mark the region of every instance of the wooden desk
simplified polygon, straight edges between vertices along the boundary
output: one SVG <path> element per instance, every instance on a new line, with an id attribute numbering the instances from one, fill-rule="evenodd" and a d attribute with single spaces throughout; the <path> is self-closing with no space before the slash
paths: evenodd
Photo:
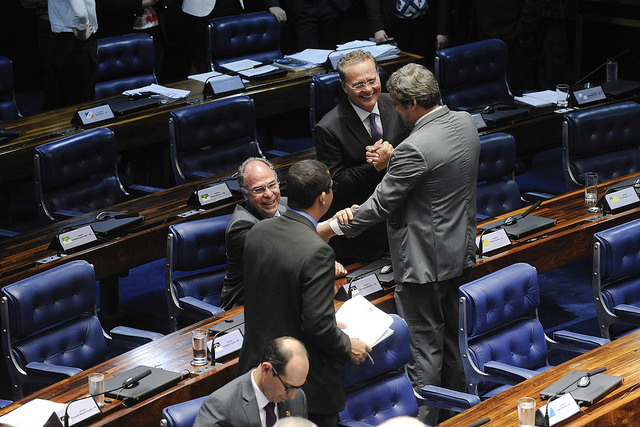
<path id="1" fill-rule="evenodd" d="M 540 400 L 540 391 L 572 370 L 578 369 L 587 371 L 605 366 L 607 374 L 621 376 L 625 379 L 621 386 L 590 407 L 584 409 L 589 415 L 579 413 L 560 425 L 565 426 L 627 426 L 638 425 L 638 416 L 640 416 L 640 388 L 630 390 L 640 382 L 640 363 L 638 343 L 640 339 L 640 331 L 636 331 L 599 348 L 579 356 L 552 369 L 514 386 L 502 393 L 487 400 L 441 424 L 442 427 L 464 426 L 485 417 L 492 419 L 486 426 L 513 426 L 518 424 L 517 407 L 517 398 L 528 396 L 537 398 L 536 406 L 540 407 L 547 402 Z"/>

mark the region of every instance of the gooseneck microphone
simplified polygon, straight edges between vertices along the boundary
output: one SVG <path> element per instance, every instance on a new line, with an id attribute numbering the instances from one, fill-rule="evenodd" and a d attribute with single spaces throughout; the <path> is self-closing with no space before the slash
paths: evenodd
<path id="1" fill-rule="evenodd" d="M 571 87 L 569 95 L 570 95 L 576 87 L 598 71 L 606 65 L 607 60 L 599 65 L 593 70 L 583 77 L 574 83 Z M 610 60 L 617 61 L 621 57 L 625 55 L 632 50 L 628 48 L 609 58 Z"/>

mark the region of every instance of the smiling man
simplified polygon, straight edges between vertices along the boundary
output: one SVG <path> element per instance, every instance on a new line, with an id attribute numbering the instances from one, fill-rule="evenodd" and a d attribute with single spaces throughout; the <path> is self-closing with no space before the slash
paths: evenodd
<path id="1" fill-rule="evenodd" d="M 300 387 L 305 384 L 309 368 L 308 354 L 303 344 L 293 337 L 281 337 L 270 341 L 263 353 L 260 364 L 256 368 L 237 378 L 213 393 L 205 400 L 194 423 L 194 427 L 206 426 L 231 427 L 272 427 L 278 419 L 292 416 L 307 417 L 307 406 L 306 397 Z"/>
<path id="2" fill-rule="evenodd" d="M 335 184 L 333 203 L 324 219 L 330 217 L 333 213 L 354 203 L 363 203 L 373 192 L 385 173 L 386 161 L 392 150 L 380 150 L 379 155 L 386 156 L 385 160 L 375 164 L 366 162 L 366 147 L 382 140 L 390 142 L 390 148 L 397 145 L 409 132 L 398 115 L 394 111 L 388 94 L 381 94 L 382 87 L 375 59 L 368 53 L 357 51 L 346 54 L 337 65 L 342 87 L 346 95 L 335 108 L 325 115 L 313 130 L 318 160 L 327 165 Z M 369 261 L 379 258 L 387 246 L 387 237 L 385 227 L 381 224 L 350 240 L 340 237 L 333 238 L 330 242 L 339 261 L 346 264 L 356 261 Z M 369 116 L 373 114 L 374 127 Z"/>

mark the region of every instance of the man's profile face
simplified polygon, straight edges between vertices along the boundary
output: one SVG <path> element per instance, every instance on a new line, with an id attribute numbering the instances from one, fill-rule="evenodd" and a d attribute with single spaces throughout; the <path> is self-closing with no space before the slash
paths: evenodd
<path id="1" fill-rule="evenodd" d="M 294 356 L 286 365 L 284 372 L 275 372 L 272 367 L 265 375 L 265 380 L 263 383 L 263 392 L 270 401 L 277 403 L 294 398 L 298 389 L 305 384 L 309 368 L 309 364 L 306 357 Z"/>
<path id="2" fill-rule="evenodd" d="M 244 196 L 248 204 L 266 218 L 270 218 L 274 216 L 277 210 L 281 195 L 279 186 L 275 175 L 269 166 L 260 161 L 251 161 L 245 167 L 245 174 L 244 179 L 246 188 L 250 192 Z"/>
<path id="3" fill-rule="evenodd" d="M 342 83 L 343 89 L 352 103 L 366 111 L 371 112 L 380 96 L 381 90 L 381 85 L 377 69 L 372 61 L 367 59 L 358 63 L 346 66 L 344 69 L 345 82 Z M 359 85 L 363 86 L 358 88 Z"/>
<path id="4" fill-rule="evenodd" d="M 402 104 L 396 97 L 394 93 L 391 90 L 389 94 L 391 102 L 393 105 L 394 110 L 402 119 L 406 126 L 410 127 L 414 127 L 415 123 L 412 113 L 409 106 Z"/>

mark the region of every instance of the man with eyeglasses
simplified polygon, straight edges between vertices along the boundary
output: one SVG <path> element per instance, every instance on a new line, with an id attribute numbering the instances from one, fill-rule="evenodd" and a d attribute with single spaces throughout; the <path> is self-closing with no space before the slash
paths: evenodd
<path id="1" fill-rule="evenodd" d="M 318 219 L 326 212 L 333 198 L 331 177 L 326 166 L 315 160 L 304 160 L 291 165 L 287 178 L 288 210 L 277 218 L 257 223 L 247 234 L 243 261 L 245 284 L 245 335 L 238 365 L 238 373 L 244 373 L 257 364 L 259 355 L 269 340 L 279 336 L 292 336 L 301 340 L 309 352 L 310 368 L 307 384 L 303 388 L 308 399 L 309 419 L 321 427 L 337 426 L 338 414 L 345 406 L 345 396 L 343 381 L 344 364 L 351 360 L 357 363 L 364 361 L 370 348 L 359 339 L 348 337 L 336 324 L 334 304 L 334 252 L 316 232 Z"/>
<path id="2" fill-rule="evenodd" d="M 294 416 L 307 418 L 307 403 L 305 393 L 300 389 L 305 383 L 309 368 L 308 354 L 303 344 L 297 339 L 290 337 L 278 337 L 268 343 L 256 368 L 235 379 L 210 395 L 202 404 L 193 427 L 216 426 L 223 427 L 271 427 L 280 419 Z"/>
<path id="3" fill-rule="evenodd" d="M 255 224 L 264 219 L 273 218 L 283 213 L 286 209 L 286 198 L 281 198 L 279 183 L 276 172 L 272 164 L 266 158 L 252 157 L 244 161 L 238 168 L 238 181 L 245 201 L 237 205 L 227 227 L 225 237 L 227 264 L 226 274 L 223 284 L 220 304 L 223 309 L 227 310 L 244 304 L 243 266 L 242 261 L 246 234 Z M 346 269 L 340 264 L 335 262 L 335 276 L 340 277 L 347 274 Z"/>
<path id="4" fill-rule="evenodd" d="M 317 159 L 327 165 L 335 184 L 335 194 L 333 203 L 323 221 L 339 210 L 352 205 L 363 203 L 373 192 L 385 173 L 386 163 L 393 147 L 405 138 L 409 131 L 400 118 L 394 111 L 388 94 L 381 94 L 381 85 L 376 61 L 371 54 L 359 50 L 346 54 L 338 63 L 337 68 L 340 76 L 342 88 L 347 96 L 342 99 L 337 106 L 327 113 L 313 129 L 313 134 L 316 147 Z M 334 249 L 337 259 L 345 265 L 357 261 L 371 261 L 380 257 L 388 246 L 385 226 L 381 223 L 351 240 L 341 237 L 335 237 L 329 243 Z M 371 146 L 380 140 L 389 141 L 391 150 L 379 150 L 379 154 L 386 158 L 376 164 L 366 162 L 366 147 Z"/>

